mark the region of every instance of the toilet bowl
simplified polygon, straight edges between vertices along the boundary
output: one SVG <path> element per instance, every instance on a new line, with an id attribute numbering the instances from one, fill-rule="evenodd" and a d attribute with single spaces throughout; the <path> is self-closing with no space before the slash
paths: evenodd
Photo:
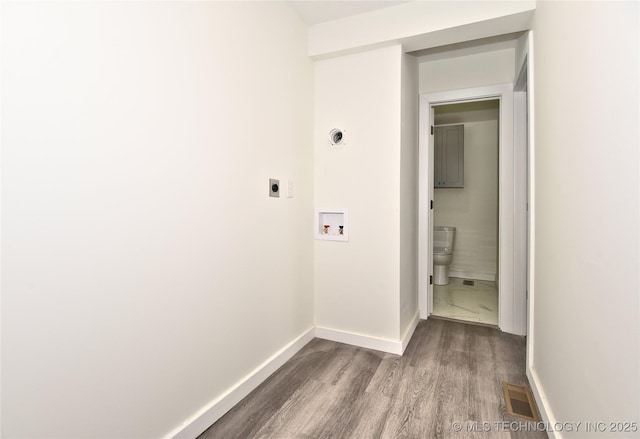
<path id="1" fill-rule="evenodd" d="M 433 263 L 434 269 L 434 285 L 445 285 L 449 284 L 449 268 L 453 258 L 453 249 L 456 227 L 434 227 Z"/>

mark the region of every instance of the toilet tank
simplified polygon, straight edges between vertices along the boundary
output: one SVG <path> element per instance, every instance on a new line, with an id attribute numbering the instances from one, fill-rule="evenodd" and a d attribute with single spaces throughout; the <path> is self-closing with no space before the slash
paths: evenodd
<path id="1" fill-rule="evenodd" d="M 433 247 L 442 249 L 453 250 L 456 227 L 443 226 L 439 226 L 434 228 L 434 240 Z"/>

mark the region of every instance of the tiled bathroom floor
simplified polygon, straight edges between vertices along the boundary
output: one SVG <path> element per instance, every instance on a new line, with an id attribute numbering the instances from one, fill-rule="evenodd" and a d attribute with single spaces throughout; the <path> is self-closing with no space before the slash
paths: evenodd
<path id="1" fill-rule="evenodd" d="M 498 325 L 498 292 L 495 282 L 474 280 L 475 286 L 469 286 L 463 285 L 464 279 L 456 278 L 450 278 L 450 284 L 443 286 L 434 285 L 433 296 L 433 315 L 454 319 L 476 322 L 494 325 Z"/>

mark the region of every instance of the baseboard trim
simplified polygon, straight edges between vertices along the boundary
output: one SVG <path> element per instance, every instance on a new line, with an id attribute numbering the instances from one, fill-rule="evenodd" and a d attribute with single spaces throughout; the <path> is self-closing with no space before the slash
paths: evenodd
<path id="1" fill-rule="evenodd" d="M 399 340 L 394 340 L 382 338 L 323 327 L 316 326 L 315 330 L 315 334 L 317 338 L 348 344 L 355 346 L 386 352 L 398 355 L 402 355 L 403 351 L 403 341 Z"/>
<path id="2" fill-rule="evenodd" d="M 400 340 L 393 340 L 322 327 L 312 327 L 277 352 L 223 394 L 209 403 L 175 429 L 166 435 L 163 439 L 191 439 L 197 437 L 238 403 L 315 337 L 319 338 L 399 355 L 403 354 L 420 320 L 418 309 L 413 317 Z"/>
<path id="3" fill-rule="evenodd" d="M 542 420 L 548 425 L 556 425 L 557 419 L 553 414 L 548 404 L 548 400 L 539 380 L 537 373 L 533 367 L 528 366 L 526 372 L 527 377 Z M 561 432 L 555 431 L 547 431 L 548 437 L 551 439 L 562 439 L 562 435 Z"/>
<path id="4" fill-rule="evenodd" d="M 312 327 L 277 352 L 219 397 L 209 403 L 178 427 L 165 436 L 165 439 L 191 439 L 197 437 L 252 391 L 315 337 L 315 331 Z"/>
<path id="5" fill-rule="evenodd" d="M 401 340 L 401 350 L 403 354 L 411 339 L 420 320 L 419 309 L 417 309 L 412 319 L 404 333 Z"/>
<path id="6" fill-rule="evenodd" d="M 463 271 L 459 271 L 450 269 L 449 273 L 449 277 L 459 278 L 464 279 L 469 279 L 495 282 L 496 278 L 495 274 L 481 273 Z"/>

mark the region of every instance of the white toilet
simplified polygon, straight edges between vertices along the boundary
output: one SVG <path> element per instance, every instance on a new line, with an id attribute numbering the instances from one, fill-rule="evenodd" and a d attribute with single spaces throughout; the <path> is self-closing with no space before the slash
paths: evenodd
<path id="1" fill-rule="evenodd" d="M 449 267 L 453 258 L 453 250 L 456 227 L 434 227 L 433 259 L 434 271 L 434 285 L 445 285 L 449 284 Z"/>

